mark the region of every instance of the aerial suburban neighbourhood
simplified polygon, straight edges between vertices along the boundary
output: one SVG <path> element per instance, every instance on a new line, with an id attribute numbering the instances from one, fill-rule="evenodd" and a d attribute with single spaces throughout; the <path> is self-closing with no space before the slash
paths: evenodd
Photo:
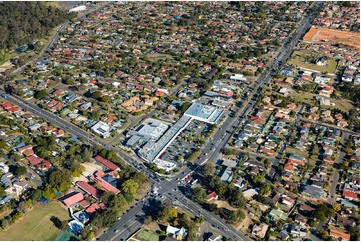
<path id="1" fill-rule="evenodd" d="M 360 241 L 360 3 L 356 1 L 239 1 L 221 2 L 113 1 L 107 2 L 73 1 L 69 2 L 0 2 L 0 123 L 0 240 L 67 241 L 91 240 L 110 241 L 320 241 L 331 240 Z"/>

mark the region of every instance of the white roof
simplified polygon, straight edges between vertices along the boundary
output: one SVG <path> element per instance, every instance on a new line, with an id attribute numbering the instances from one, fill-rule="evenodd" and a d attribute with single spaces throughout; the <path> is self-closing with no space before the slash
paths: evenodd
<path id="1" fill-rule="evenodd" d="M 80 5 L 82 6 L 78 6 L 73 8 L 68 11 L 70 12 L 75 12 L 82 11 L 86 10 L 86 6 L 84 5 Z"/>
<path id="2" fill-rule="evenodd" d="M 249 198 L 253 197 L 253 196 L 258 194 L 258 192 L 254 189 L 249 189 L 245 191 L 244 190 L 243 194 L 245 198 Z"/>

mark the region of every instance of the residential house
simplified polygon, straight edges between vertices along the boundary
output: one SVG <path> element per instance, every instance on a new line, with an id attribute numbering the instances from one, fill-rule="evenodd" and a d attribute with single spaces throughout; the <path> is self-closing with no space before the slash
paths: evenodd
<path id="1" fill-rule="evenodd" d="M 100 191 L 91 185 L 84 181 L 78 181 L 76 184 L 80 189 L 92 196 L 96 199 L 99 200 L 100 198 Z"/>
<path id="2" fill-rule="evenodd" d="M 253 234 L 262 239 L 263 238 L 264 238 L 268 229 L 269 225 L 265 224 L 266 223 L 262 223 L 259 225 L 254 225 L 252 230 L 252 234 Z"/>
<path id="3" fill-rule="evenodd" d="M 91 216 L 95 216 L 98 212 L 103 211 L 107 209 L 106 205 L 103 203 L 94 203 L 92 204 L 88 207 L 85 209 L 85 212 Z"/>
<path id="4" fill-rule="evenodd" d="M 71 193 L 66 195 L 59 199 L 62 203 L 68 207 L 71 207 L 83 200 L 84 198 L 83 194 L 78 192 L 73 192 Z"/>
<path id="5" fill-rule="evenodd" d="M 218 200 L 218 196 L 215 191 L 210 192 L 212 191 L 210 191 L 207 195 L 207 201 L 209 202 L 213 200 Z"/>
<path id="6" fill-rule="evenodd" d="M 186 235 L 187 235 L 187 231 L 183 227 L 179 229 L 179 228 L 174 227 L 168 224 L 167 228 L 166 229 L 166 234 L 168 235 L 172 235 L 173 238 L 177 240 L 181 240 L 185 239 Z"/>
<path id="7" fill-rule="evenodd" d="M 102 165 L 105 169 L 106 170 L 111 170 L 111 171 L 115 170 L 119 171 L 120 170 L 119 166 L 118 166 L 112 162 L 98 155 L 97 156 L 93 158 L 98 162 L 102 164 Z"/>
<path id="8" fill-rule="evenodd" d="M 294 220 L 296 221 L 294 222 L 298 222 L 300 225 L 305 226 L 307 223 L 308 219 L 304 216 L 300 214 L 297 213 L 295 216 Z"/>
<path id="9" fill-rule="evenodd" d="M 337 240 L 346 241 L 350 241 L 351 236 L 349 236 L 351 235 L 340 231 L 336 229 L 330 229 L 330 236 L 336 238 Z"/>
<path id="10" fill-rule="evenodd" d="M 287 215 L 284 211 L 277 209 L 272 209 L 269 214 L 270 217 L 274 220 L 280 220 L 280 219 L 284 221 L 286 220 L 288 216 Z"/>

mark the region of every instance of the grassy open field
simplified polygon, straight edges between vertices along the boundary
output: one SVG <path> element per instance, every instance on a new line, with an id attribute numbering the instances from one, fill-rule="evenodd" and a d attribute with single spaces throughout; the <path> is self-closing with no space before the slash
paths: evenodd
<path id="1" fill-rule="evenodd" d="M 290 93 L 289 97 L 294 97 L 296 103 L 297 102 L 302 102 L 312 105 L 310 106 L 314 105 L 315 101 L 314 97 L 320 97 L 319 95 L 308 92 L 301 92 L 303 91 L 295 92 L 297 91 Z M 346 111 L 347 113 L 352 107 L 353 109 L 353 105 L 349 100 L 345 99 L 340 99 L 326 98 L 330 100 L 330 102 L 335 104 L 335 106 L 326 106 L 323 108 L 335 108 Z"/>
<path id="2" fill-rule="evenodd" d="M 28 211 L 25 215 L 21 220 L 16 222 L 10 226 L 7 230 L 0 233 L 0 241 L 13 241 L 15 240 L 20 241 L 41 240 L 50 241 L 56 238 L 57 234 L 61 232 L 58 228 L 55 227 L 53 223 L 50 219 L 53 216 L 58 217 L 62 221 L 70 219 L 68 212 L 65 208 L 60 205 L 61 204 L 55 202 L 45 205 L 41 205 L 35 206 L 32 210 Z"/>
<path id="3" fill-rule="evenodd" d="M 171 55 L 164 54 L 160 54 L 156 53 L 154 54 L 149 54 L 145 57 L 147 57 L 149 61 L 154 61 L 154 62 L 158 60 L 160 60 L 173 59 Z"/>
<path id="4" fill-rule="evenodd" d="M 319 66 L 315 64 L 311 64 L 307 63 L 306 58 L 308 56 L 310 56 L 310 54 L 298 51 L 294 51 L 292 54 L 292 58 L 291 58 L 286 62 L 289 64 L 302 68 L 304 68 L 321 72 L 325 72 L 333 74 L 335 73 L 336 69 L 337 62 L 336 61 L 331 59 L 327 60 L 328 65 L 324 66 Z"/>

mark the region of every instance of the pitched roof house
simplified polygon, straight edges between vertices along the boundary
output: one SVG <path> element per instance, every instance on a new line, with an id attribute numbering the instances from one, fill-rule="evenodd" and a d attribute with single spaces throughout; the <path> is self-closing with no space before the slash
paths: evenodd
<path id="1" fill-rule="evenodd" d="M 68 207 L 72 207 L 73 206 L 84 199 L 84 197 L 82 193 L 77 192 L 73 192 L 69 194 L 68 194 L 63 197 L 59 199 L 62 203 Z"/>
<path id="2" fill-rule="evenodd" d="M 344 241 L 350 241 L 350 234 L 345 233 L 337 230 L 335 229 L 330 229 L 330 236 L 331 236 L 339 240 Z"/>
<path id="3" fill-rule="evenodd" d="M 94 158 L 94 159 L 110 170 L 120 170 L 120 169 L 117 165 L 110 161 L 98 155 Z"/>
<path id="4" fill-rule="evenodd" d="M 266 223 L 262 223 L 259 225 L 254 225 L 252 230 L 252 234 L 253 234 L 259 237 L 260 238 L 264 238 L 268 229 L 269 225 L 265 224 Z"/>

